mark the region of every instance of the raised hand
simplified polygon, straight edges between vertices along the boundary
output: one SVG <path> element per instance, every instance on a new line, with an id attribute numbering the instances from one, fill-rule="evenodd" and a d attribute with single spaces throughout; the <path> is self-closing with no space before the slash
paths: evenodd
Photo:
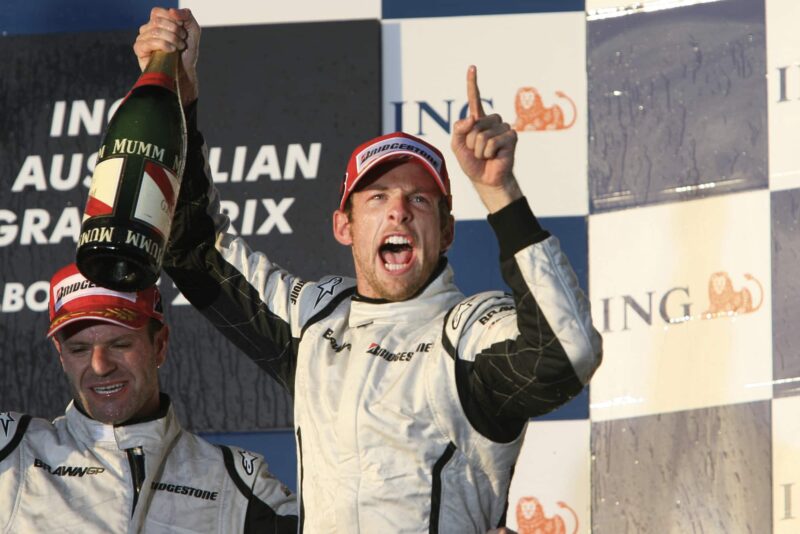
<path id="1" fill-rule="evenodd" d="M 462 169 L 471 181 L 490 212 L 494 212 L 522 195 L 512 172 L 517 138 L 517 134 L 498 114 L 486 115 L 480 99 L 480 93 L 477 83 L 477 70 L 475 66 L 470 66 L 467 72 L 467 91 L 469 116 L 454 123 L 451 147 Z"/>
<path id="2" fill-rule="evenodd" d="M 150 18 L 147 23 L 140 27 L 133 49 L 142 70 L 146 67 L 152 53 L 157 50 L 172 51 L 181 51 L 181 61 L 179 69 L 179 82 L 181 90 L 181 97 L 183 105 L 187 105 L 196 99 L 199 92 L 196 67 L 198 58 L 201 29 L 189 9 L 167 9 L 155 7 L 151 11 Z"/>

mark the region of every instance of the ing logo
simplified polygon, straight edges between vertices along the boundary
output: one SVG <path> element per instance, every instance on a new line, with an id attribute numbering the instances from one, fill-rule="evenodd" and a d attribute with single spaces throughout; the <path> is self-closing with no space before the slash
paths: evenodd
<path id="1" fill-rule="evenodd" d="M 517 132 L 530 131 L 559 130 L 568 129 L 574 125 L 577 115 L 577 109 L 573 100 L 562 91 L 555 91 L 556 97 L 564 100 L 572 107 L 571 119 L 567 124 L 565 120 L 565 113 L 560 105 L 556 104 L 546 107 L 540 94 L 535 87 L 522 87 L 516 92 L 515 103 L 516 119 L 513 127 Z"/>
<path id="2" fill-rule="evenodd" d="M 541 504 L 538 499 L 534 497 L 527 496 L 519 499 L 516 510 L 518 534 L 567 534 L 565 519 L 558 513 L 551 517 L 547 517 Z M 560 501 L 556 504 L 561 508 L 567 510 L 571 513 L 575 524 L 570 534 L 575 534 L 578 532 L 579 522 L 576 512 L 563 501 Z"/>
<path id="3" fill-rule="evenodd" d="M 691 297 L 698 294 L 687 285 L 669 288 L 665 291 L 654 289 L 638 295 L 625 294 L 601 299 L 602 332 L 628 331 L 642 323 L 652 327 L 660 319 L 664 325 L 677 325 L 694 320 L 709 320 L 719 318 L 730 318 L 756 312 L 762 305 L 765 297 L 762 285 L 753 275 L 746 272 L 740 289 L 736 290 L 731 276 L 726 271 L 719 271 L 710 275 L 707 287 L 708 305 L 696 301 Z M 757 292 L 757 304 L 753 297 Z"/>
<path id="4" fill-rule="evenodd" d="M 704 313 L 705 318 L 714 318 L 722 316 L 752 313 L 760 308 L 764 299 L 763 288 L 760 282 L 748 272 L 744 276 L 746 280 L 756 285 L 759 291 L 759 302 L 754 307 L 752 294 L 748 288 L 744 287 L 738 291 L 734 290 L 732 281 L 727 272 L 719 271 L 711 275 L 708 286 L 709 308 Z"/>

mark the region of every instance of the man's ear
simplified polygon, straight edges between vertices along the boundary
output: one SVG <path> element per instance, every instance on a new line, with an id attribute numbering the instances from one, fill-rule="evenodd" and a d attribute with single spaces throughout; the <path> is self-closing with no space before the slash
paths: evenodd
<path id="1" fill-rule="evenodd" d="M 441 239 L 441 248 L 440 253 L 443 254 L 447 251 L 452 244 L 454 240 L 454 218 L 452 215 L 448 215 L 448 219 L 446 223 L 443 227 Z"/>
<path id="2" fill-rule="evenodd" d="M 351 231 L 351 222 L 348 214 L 341 210 L 337 209 L 333 214 L 332 220 L 333 224 L 333 233 L 336 240 L 342 245 L 349 246 L 353 243 Z"/>
<path id="3" fill-rule="evenodd" d="M 156 363 L 159 368 L 163 365 L 167 357 L 168 342 L 169 334 L 169 327 L 165 324 L 156 334 L 154 338 L 154 342 L 156 357 Z"/>

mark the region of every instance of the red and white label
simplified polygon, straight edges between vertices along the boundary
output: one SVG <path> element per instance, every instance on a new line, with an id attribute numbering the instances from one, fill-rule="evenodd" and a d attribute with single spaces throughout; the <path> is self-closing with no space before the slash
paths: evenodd
<path id="1" fill-rule="evenodd" d="M 101 162 L 96 165 L 92 180 L 84 213 L 83 221 L 89 218 L 94 217 L 108 215 L 112 214 L 123 167 L 124 162 L 124 158 L 112 158 Z"/>
<path id="2" fill-rule="evenodd" d="M 141 186 L 134 213 L 135 218 L 153 227 L 166 238 L 168 236 L 180 184 L 176 176 L 166 168 L 147 160 L 141 182 Z"/>

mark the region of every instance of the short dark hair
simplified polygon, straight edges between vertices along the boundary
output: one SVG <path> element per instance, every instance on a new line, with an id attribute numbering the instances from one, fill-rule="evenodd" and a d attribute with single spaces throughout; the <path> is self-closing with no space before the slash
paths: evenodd
<path id="1" fill-rule="evenodd" d="M 165 325 L 161 322 L 153 318 L 149 318 L 147 325 L 147 330 L 150 342 L 154 342 L 156 335 L 162 330 Z"/>

